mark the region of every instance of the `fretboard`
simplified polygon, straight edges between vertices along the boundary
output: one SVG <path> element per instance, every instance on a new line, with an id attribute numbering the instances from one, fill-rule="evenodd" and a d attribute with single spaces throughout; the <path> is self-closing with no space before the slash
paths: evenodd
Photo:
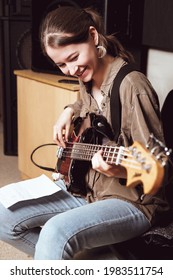
<path id="1" fill-rule="evenodd" d="M 124 158 L 125 154 L 124 155 L 125 148 L 121 146 L 122 147 L 112 146 L 105 146 L 92 144 L 80 143 L 67 143 L 67 147 L 63 150 L 63 157 L 69 157 L 72 159 L 80 160 L 91 161 L 91 160 L 93 156 L 97 151 L 102 150 L 102 155 L 105 161 L 110 164 L 116 164 L 116 165 L 120 164 L 121 160 Z"/>

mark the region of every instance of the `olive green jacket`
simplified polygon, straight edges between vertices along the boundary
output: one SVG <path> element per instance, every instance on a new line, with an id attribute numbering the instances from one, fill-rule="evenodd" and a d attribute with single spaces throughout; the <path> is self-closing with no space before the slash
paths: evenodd
<path id="1" fill-rule="evenodd" d="M 145 75 L 137 71 L 133 71 L 126 76 L 123 80 L 120 87 L 120 98 L 122 107 L 121 116 L 121 132 L 118 139 L 118 145 L 122 145 L 128 147 L 132 145 L 135 140 L 145 145 L 147 144 L 150 134 L 153 133 L 159 140 L 164 141 L 162 127 L 159 117 L 160 119 L 159 103 L 157 95 Z M 109 178 L 91 169 L 90 169 L 86 176 L 86 185 L 89 191 L 88 192 L 87 198 L 89 202 L 111 198 L 119 198 L 131 202 L 143 212 L 151 223 L 155 223 L 160 216 L 169 209 L 169 205 L 166 199 L 165 192 L 165 188 L 163 185 L 155 195 L 144 195 L 142 186 L 138 186 L 133 188 L 128 188 L 118 179 L 113 177 Z M 114 79 L 119 70 L 125 63 L 121 58 L 115 58 L 101 87 L 101 91 L 103 96 L 101 107 L 101 113 L 98 107 L 97 103 L 92 96 L 92 94 L 87 93 L 85 85 L 80 82 L 80 93 L 81 99 L 74 104 L 70 105 L 74 110 L 76 117 L 86 117 L 88 113 L 103 114 L 111 125 L 110 104 L 110 94 Z"/>

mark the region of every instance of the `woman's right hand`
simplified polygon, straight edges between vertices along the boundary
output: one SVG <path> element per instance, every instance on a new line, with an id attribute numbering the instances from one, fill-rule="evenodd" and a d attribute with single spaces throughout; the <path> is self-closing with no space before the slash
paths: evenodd
<path id="1" fill-rule="evenodd" d="M 65 147 L 65 142 L 68 141 L 69 136 L 70 132 L 70 128 L 72 120 L 72 119 L 74 112 L 72 108 L 68 107 L 64 109 L 64 110 L 61 114 L 56 123 L 54 126 L 53 131 L 53 139 L 55 143 L 59 146 Z"/>

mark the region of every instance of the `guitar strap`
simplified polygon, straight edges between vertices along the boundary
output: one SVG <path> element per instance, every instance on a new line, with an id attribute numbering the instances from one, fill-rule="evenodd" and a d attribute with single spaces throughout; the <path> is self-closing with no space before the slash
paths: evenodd
<path id="1" fill-rule="evenodd" d="M 121 68 L 117 74 L 114 80 L 114 83 L 111 92 L 110 102 L 111 118 L 112 127 L 114 132 L 114 139 L 116 143 L 121 130 L 121 105 L 119 91 L 120 86 L 122 81 L 128 73 L 129 73 L 136 70 L 135 69 L 131 64 L 127 64 L 122 67 Z"/>

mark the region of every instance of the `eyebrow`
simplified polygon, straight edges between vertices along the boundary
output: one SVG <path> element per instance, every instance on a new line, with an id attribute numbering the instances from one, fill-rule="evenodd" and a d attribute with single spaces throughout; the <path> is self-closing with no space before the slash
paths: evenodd
<path id="1" fill-rule="evenodd" d="M 67 60 L 67 61 L 71 59 L 74 55 L 78 54 L 77 50 L 76 52 L 73 53 L 68 56 L 65 60 Z M 56 65 L 61 65 L 63 63 L 59 62 L 61 63 L 56 62 Z"/>

